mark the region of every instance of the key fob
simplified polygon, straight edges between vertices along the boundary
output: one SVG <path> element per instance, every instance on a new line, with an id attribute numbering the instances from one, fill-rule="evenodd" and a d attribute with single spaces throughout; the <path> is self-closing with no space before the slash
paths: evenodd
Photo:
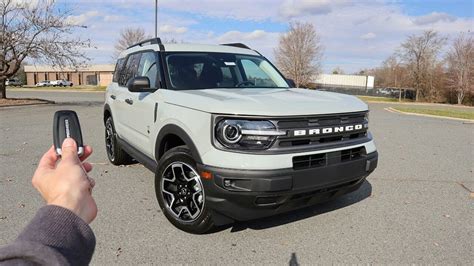
<path id="1" fill-rule="evenodd" d="M 78 150 L 78 156 L 81 157 L 84 152 L 82 136 L 81 129 L 78 117 L 75 111 L 69 110 L 61 110 L 54 113 L 53 128 L 53 141 L 55 148 L 56 153 L 59 155 L 63 154 L 61 149 L 64 139 L 69 137 L 74 139 L 76 141 Z"/>

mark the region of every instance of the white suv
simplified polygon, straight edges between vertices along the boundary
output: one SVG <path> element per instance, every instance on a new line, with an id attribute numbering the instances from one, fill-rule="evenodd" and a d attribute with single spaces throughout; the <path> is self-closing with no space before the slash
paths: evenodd
<path id="1" fill-rule="evenodd" d="M 311 205 L 358 189 L 377 165 L 378 156 L 374 142 L 368 130 L 368 106 L 356 97 L 341 94 L 303 89 L 291 88 L 289 81 L 262 55 L 242 44 L 211 45 L 179 44 L 164 44 L 157 38 L 142 42 L 128 48 L 119 57 L 112 82 L 107 88 L 104 116 L 107 157 L 115 165 L 130 163 L 134 158 L 155 173 L 155 188 L 158 201 L 166 217 L 178 228 L 193 233 L 204 233 L 214 226 L 272 215 Z"/>

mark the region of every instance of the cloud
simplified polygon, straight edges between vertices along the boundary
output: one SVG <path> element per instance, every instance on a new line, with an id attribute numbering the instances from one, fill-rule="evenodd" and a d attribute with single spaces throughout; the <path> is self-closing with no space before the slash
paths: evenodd
<path id="1" fill-rule="evenodd" d="M 416 25 L 423 25 L 432 24 L 438 22 L 452 22 L 456 20 L 456 18 L 446 13 L 441 12 L 441 13 L 436 12 L 432 12 L 432 13 L 426 15 L 420 16 L 414 18 L 413 21 Z"/>
<path id="2" fill-rule="evenodd" d="M 79 15 L 75 16 L 68 16 L 67 19 L 68 22 L 75 25 L 82 25 L 92 18 L 96 17 L 101 16 L 101 13 L 95 10 L 91 11 L 89 11 Z"/>
<path id="3" fill-rule="evenodd" d="M 124 17 L 117 15 L 106 15 L 103 20 L 105 21 L 103 22 L 118 22 L 124 19 Z"/>
<path id="4" fill-rule="evenodd" d="M 256 40 L 264 38 L 267 36 L 267 32 L 266 32 L 262 30 L 257 30 L 250 32 L 245 32 L 237 31 L 233 30 L 235 31 L 230 31 L 226 32 L 216 39 L 220 42 L 239 42 L 251 40 Z"/>
<path id="5" fill-rule="evenodd" d="M 360 38 L 364 40 L 374 39 L 376 36 L 376 34 L 372 32 L 368 32 L 368 33 L 361 35 Z"/>
<path id="6" fill-rule="evenodd" d="M 178 27 L 167 24 L 159 27 L 159 32 L 162 33 L 170 33 L 181 34 L 186 32 L 189 30 L 185 27 Z"/>
<path id="7" fill-rule="evenodd" d="M 311 0 L 285 0 L 280 6 L 279 12 L 283 17 L 288 18 L 294 18 L 299 16 L 308 15 L 318 15 L 327 14 L 333 11 L 337 7 L 349 2 L 338 0 L 329 1 L 331 0 L 321 0 L 317 1 Z"/>

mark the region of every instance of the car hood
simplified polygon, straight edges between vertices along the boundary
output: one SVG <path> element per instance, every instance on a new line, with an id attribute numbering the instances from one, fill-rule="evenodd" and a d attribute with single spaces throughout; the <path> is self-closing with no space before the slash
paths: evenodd
<path id="1" fill-rule="evenodd" d="M 210 113 L 223 114 L 255 115 L 260 116 L 279 116 L 325 114 L 364 111 L 368 109 L 367 105 L 359 99 L 353 96 L 343 94 L 321 91 L 294 88 L 274 89 L 245 88 L 241 89 L 212 89 L 190 90 L 174 91 L 176 90 L 163 90 L 166 102 L 172 104 L 194 109 Z"/>

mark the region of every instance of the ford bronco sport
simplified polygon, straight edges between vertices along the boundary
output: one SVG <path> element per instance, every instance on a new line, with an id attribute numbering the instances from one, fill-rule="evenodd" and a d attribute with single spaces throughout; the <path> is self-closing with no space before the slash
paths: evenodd
<path id="1" fill-rule="evenodd" d="M 203 233 L 218 225 L 268 216 L 308 206 L 357 190 L 366 178 L 377 166 L 378 154 L 368 127 L 368 106 L 354 96 L 327 92 L 294 88 L 264 56 L 242 44 L 210 45 L 180 44 L 162 44 L 158 37 L 131 46 L 121 54 L 117 62 L 112 83 L 107 87 L 104 114 L 106 150 L 110 162 L 115 165 L 125 164 L 135 159 L 155 173 L 155 189 L 159 204 L 168 220 L 177 227 L 187 232 Z"/>

